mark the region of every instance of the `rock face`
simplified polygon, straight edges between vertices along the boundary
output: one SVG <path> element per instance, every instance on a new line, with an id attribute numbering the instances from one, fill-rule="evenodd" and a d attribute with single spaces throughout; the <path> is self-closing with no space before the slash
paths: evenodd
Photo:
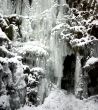
<path id="1" fill-rule="evenodd" d="M 10 110 L 14 110 L 18 109 L 26 104 L 26 105 L 30 106 L 34 105 L 36 106 L 43 103 L 45 98 L 49 95 L 50 91 L 54 88 L 64 89 L 71 93 L 75 94 L 76 98 L 82 99 L 86 98 L 90 96 L 98 94 L 98 90 L 97 85 L 98 81 L 97 68 L 98 46 L 98 14 L 97 16 L 98 6 L 97 1 L 93 0 L 87 0 L 89 1 L 81 0 L 8 0 L 0 0 L 0 60 L 0 98 L 5 97 L 9 103 L 3 106 L 2 101 L 1 102 L 0 109 Z"/>

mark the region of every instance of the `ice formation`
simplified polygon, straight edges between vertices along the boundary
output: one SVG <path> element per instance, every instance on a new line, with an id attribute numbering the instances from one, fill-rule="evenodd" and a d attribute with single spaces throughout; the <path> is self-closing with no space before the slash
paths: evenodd
<path id="1" fill-rule="evenodd" d="M 0 0 L 0 109 L 5 110 L 54 110 L 97 110 L 97 106 L 98 82 L 98 74 L 97 76 L 98 68 L 98 21 L 98 4 L 96 0 L 34 0 Z"/>

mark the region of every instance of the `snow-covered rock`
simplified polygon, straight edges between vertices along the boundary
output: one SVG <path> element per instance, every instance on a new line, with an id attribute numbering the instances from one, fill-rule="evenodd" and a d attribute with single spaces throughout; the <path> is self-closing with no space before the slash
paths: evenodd
<path id="1" fill-rule="evenodd" d="M 88 59 L 84 67 L 89 67 L 95 64 L 96 63 L 98 63 L 98 58 L 92 57 Z"/>
<path id="2" fill-rule="evenodd" d="M 0 57 L 8 57 L 8 58 L 16 56 L 15 55 L 15 54 L 9 51 L 4 47 L 6 46 L 0 46 Z"/>
<path id="3" fill-rule="evenodd" d="M 22 54 L 26 54 L 26 52 L 30 53 L 31 54 L 35 54 L 37 56 L 47 56 L 48 54 L 47 50 L 45 48 L 47 47 L 43 47 L 45 46 L 39 43 L 41 42 L 37 42 L 35 41 L 33 42 L 29 42 L 23 43 L 23 47 L 18 48 L 19 53 Z"/>
<path id="4" fill-rule="evenodd" d="M 35 67 L 31 69 L 30 72 L 32 73 L 33 72 L 37 72 L 41 74 L 45 74 L 45 72 L 42 68 L 38 67 Z"/>
<path id="5" fill-rule="evenodd" d="M 10 97 L 6 95 L 2 95 L 0 98 L 0 109 L 3 110 L 10 110 L 9 98 Z"/>

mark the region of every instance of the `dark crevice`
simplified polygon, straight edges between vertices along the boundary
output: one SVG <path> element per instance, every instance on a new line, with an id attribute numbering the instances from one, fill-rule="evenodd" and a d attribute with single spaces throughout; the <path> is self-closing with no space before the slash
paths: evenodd
<path id="1" fill-rule="evenodd" d="M 29 3 L 31 7 L 32 1 L 33 0 L 29 0 Z"/>
<path id="2" fill-rule="evenodd" d="M 96 68 L 91 69 L 88 73 L 89 77 L 88 86 L 88 95 L 89 97 L 93 95 L 97 95 L 98 93 L 98 64 L 94 67 Z"/>
<path id="3" fill-rule="evenodd" d="M 75 66 L 75 62 L 76 60 L 75 55 L 72 54 L 72 55 L 69 56 L 69 54 L 65 59 L 63 65 L 64 66 L 63 73 L 63 77 L 61 83 L 61 88 L 67 90 L 69 92 L 75 92 L 73 91 L 74 89 L 74 80 Z"/>

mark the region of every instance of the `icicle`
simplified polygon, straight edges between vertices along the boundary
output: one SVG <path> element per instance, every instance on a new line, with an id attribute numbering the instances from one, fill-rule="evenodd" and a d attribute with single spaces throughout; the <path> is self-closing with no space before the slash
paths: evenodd
<path id="1" fill-rule="evenodd" d="M 82 87 L 83 83 L 82 78 L 83 77 L 82 74 L 81 59 L 82 58 L 78 52 L 76 54 L 76 62 L 75 75 L 75 95 L 79 98 L 81 98 L 83 93 L 83 88 Z"/>
<path id="2" fill-rule="evenodd" d="M 59 88 L 61 84 L 60 85 L 61 81 L 62 75 L 63 66 L 61 65 L 63 65 L 62 61 L 63 51 L 63 47 L 62 42 L 59 41 L 58 35 L 54 35 L 58 33 L 54 32 L 55 33 L 52 37 L 51 35 L 50 43 L 51 53 L 52 51 L 51 56 L 54 67 L 54 75 L 56 79 L 56 83 Z"/>

